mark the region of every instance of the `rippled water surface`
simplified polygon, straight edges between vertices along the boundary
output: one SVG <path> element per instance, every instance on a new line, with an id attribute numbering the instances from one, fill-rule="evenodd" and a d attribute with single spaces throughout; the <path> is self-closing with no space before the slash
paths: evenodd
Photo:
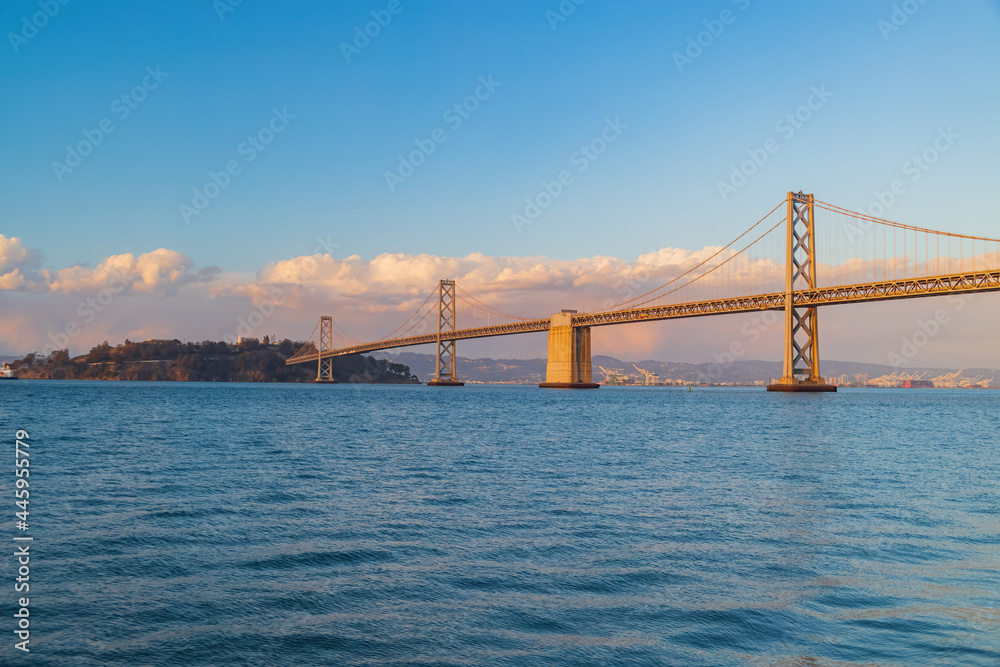
<path id="1" fill-rule="evenodd" d="M 32 653 L 13 650 L 13 594 L 4 583 L 2 664 L 76 665 L 995 665 L 1000 663 L 1000 391 L 847 390 L 834 395 L 783 395 L 754 390 L 614 388 L 575 393 L 526 387 L 323 386 L 19 381 L 0 385 L 0 418 L 11 455 L 16 428 L 31 432 Z M 0 481 L 13 515 L 13 465 Z M 15 564 L 0 558 L 6 581 L 13 581 Z"/>

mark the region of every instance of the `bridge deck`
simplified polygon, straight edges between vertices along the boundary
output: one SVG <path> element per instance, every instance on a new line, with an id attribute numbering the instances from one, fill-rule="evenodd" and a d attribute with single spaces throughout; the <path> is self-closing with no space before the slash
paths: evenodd
<path id="1" fill-rule="evenodd" d="M 1000 270 L 973 272 L 872 282 L 795 291 L 795 304 L 799 307 L 819 306 L 994 291 L 1000 291 Z M 785 306 L 785 292 L 775 292 L 766 294 L 702 301 L 672 305 L 573 315 L 572 326 L 604 326 L 628 323 L 771 310 L 783 310 Z M 441 340 L 458 340 L 540 332 L 549 330 L 550 319 L 546 318 L 515 323 L 464 329 L 440 333 Z M 322 359 L 424 344 L 436 343 L 440 338 L 437 333 L 372 342 L 322 352 Z M 286 360 L 286 365 L 316 362 L 320 355 L 315 353 Z"/>

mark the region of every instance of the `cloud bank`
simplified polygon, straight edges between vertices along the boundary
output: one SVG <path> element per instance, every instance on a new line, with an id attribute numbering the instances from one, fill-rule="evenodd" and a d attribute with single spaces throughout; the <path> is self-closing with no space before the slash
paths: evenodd
<path id="1" fill-rule="evenodd" d="M 42 268 L 42 253 L 15 237 L 0 236 L 0 294 L 4 315 L 0 320 L 0 354 L 19 354 L 65 347 L 78 354 L 103 341 L 120 342 L 126 338 L 226 339 L 239 333 L 305 339 L 321 314 L 331 314 L 344 333 L 338 332 L 338 341 L 379 339 L 400 325 L 425 299 L 442 277 L 457 280 L 459 287 L 497 309 L 525 317 L 545 317 L 566 307 L 591 312 L 637 297 L 706 261 L 709 267 L 725 261 L 730 255 L 713 246 L 694 251 L 668 247 L 642 254 L 632 261 L 603 256 L 564 260 L 541 257 L 495 257 L 477 253 L 461 257 L 388 253 L 369 259 L 316 254 L 283 259 L 266 264 L 253 275 L 226 274 L 218 267 L 196 267 L 184 253 L 162 248 L 135 255 L 128 253 L 105 257 L 94 267 Z M 749 316 L 733 316 L 594 329 L 594 352 L 630 359 L 653 358 L 695 362 L 714 361 L 739 341 L 745 359 L 780 359 L 781 327 L 759 328 Z M 824 357 L 881 363 L 924 318 L 943 305 L 934 299 L 878 305 L 828 308 L 822 312 Z M 995 328 L 995 297 L 976 296 L 987 308 L 966 310 L 913 362 L 925 365 L 1000 365 L 1000 355 L 986 339 L 962 346 L 963 329 L 980 326 Z M 545 354 L 544 334 L 463 342 L 462 355 L 539 357 Z M 459 326 L 489 323 L 473 312 L 460 303 Z M 750 273 L 773 277 L 781 266 L 761 260 Z M 423 328 L 437 325 L 429 317 Z"/>

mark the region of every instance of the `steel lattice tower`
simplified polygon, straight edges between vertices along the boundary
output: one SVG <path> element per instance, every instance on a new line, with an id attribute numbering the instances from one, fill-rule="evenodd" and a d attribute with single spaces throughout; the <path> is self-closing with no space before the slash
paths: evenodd
<path id="1" fill-rule="evenodd" d="M 322 356 L 324 352 L 328 352 L 334 349 L 333 340 L 333 322 L 331 316 L 321 316 L 320 321 L 317 376 L 316 382 L 333 382 L 333 360 L 331 356 L 325 359 Z"/>
<path id="2" fill-rule="evenodd" d="M 795 298 L 797 290 L 811 290 L 816 288 L 815 221 L 814 196 L 800 193 L 789 192 L 787 196 L 787 254 L 785 296 L 785 330 L 783 376 L 777 383 L 767 388 L 773 391 L 837 391 L 835 386 L 827 384 L 820 374 L 817 307 L 797 307 Z"/>
<path id="3" fill-rule="evenodd" d="M 439 308 L 437 340 L 436 370 L 434 379 L 427 383 L 433 386 L 458 386 L 465 385 L 456 376 L 456 342 L 452 339 L 443 339 L 442 335 L 446 332 L 453 332 L 456 328 L 456 288 L 454 280 L 439 280 Z"/>

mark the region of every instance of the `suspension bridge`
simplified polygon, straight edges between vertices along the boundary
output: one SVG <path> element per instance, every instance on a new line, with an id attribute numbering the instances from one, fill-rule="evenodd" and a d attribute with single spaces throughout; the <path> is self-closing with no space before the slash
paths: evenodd
<path id="1" fill-rule="evenodd" d="M 767 388 L 771 391 L 837 391 L 820 374 L 818 309 L 822 306 L 996 291 L 1000 290 L 1000 240 L 928 229 L 886 220 L 816 200 L 813 195 L 789 192 L 783 201 L 734 240 L 700 261 L 663 268 L 677 275 L 636 297 L 592 312 L 565 310 L 546 317 L 520 317 L 495 308 L 462 289 L 454 280 L 441 280 L 417 309 L 398 329 L 375 341 L 365 342 L 352 338 L 329 316 L 322 316 L 306 344 L 285 362 L 290 365 L 314 363 L 317 367 L 317 382 L 332 382 L 334 357 L 426 344 L 436 345 L 436 373 L 429 386 L 462 386 L 456 371 L 456 342 L 460 340 L 548 331 L 547 380 L 538 386 L 553 388 L 594 388 L 591 359 L 591 331 L 592 327 L 759 311 L 784 311 L 783 376 Z"/>

